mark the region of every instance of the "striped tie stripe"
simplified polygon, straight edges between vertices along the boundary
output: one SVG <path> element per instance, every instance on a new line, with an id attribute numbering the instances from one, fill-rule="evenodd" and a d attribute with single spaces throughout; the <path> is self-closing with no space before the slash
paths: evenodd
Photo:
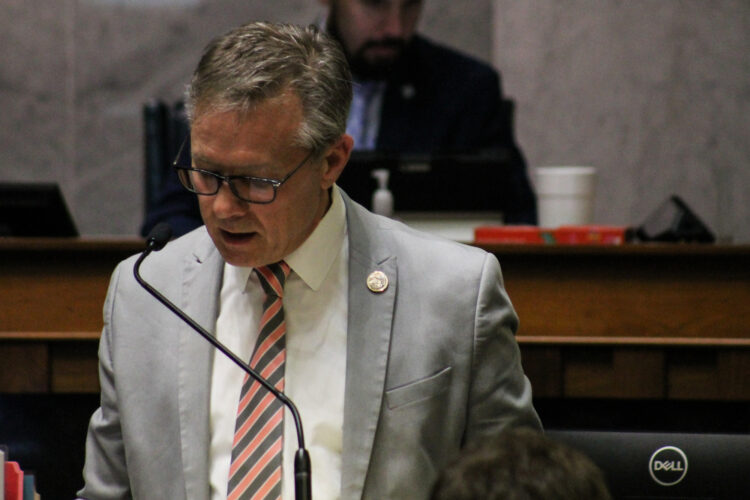
<path id="1" fill-rule="evenodd" d="M 259 384 L 256 384 L 251 386 L 247 394 L 242 397 L 238 409 L 238 415 L 245 413 L 251 401 L 260 390 L 265 391 Z M 259 373 L 264 378 L 269 379 L 270 375 L 276 367 L 276 364 L 270 364 L 266 370 Z M 283 378 L 279 384 L 274 385 L 278 390 L 283 391 Z M 266 398 L 276 399 L 272 394 L 266 392 Z"/>
<path id="2" fill-rule="evenodd" d="M 260 500 L 281 498 L 284 406 L 277 398 L 253 379 L 246 375 L 243 382 L 236 422 L 228 484 L 228 500 Z M 259 374 L 280 391 L 284 391 L 285 336 L 286 330 L 282 304 L 283 286 L 290 271 L 289 265 L 283 262 L 254 269 L 266 294 L 260 324 L 260 332 L 250 364 Z"/>
<path id="3" fill-rule="evenodd" d="M 268 395 L 262 400 L 258 406 L 235 432 L 235 437 L 232 450 L 237 449 L 237 453 L 238 457 L 246 454 L 246 450 L 253 451 L 261 441 L 263 437 L 273 430 L 265 425 L 261 426 L 260 429 L 253 425 L 266 411 L 275 399 L 273 395 Z M 268 421 L 274 421 L 283 418 L 283 413 L 276 411 Z M 230 470 L 230 474 L 243 464 L 238 460 L 233 463 Z M 256 434 L 248 433 L 252 429 L 257 430 Z"/>
<path id="4" fill-rule="evenodd" d="M 260 434 L 254 437 L 242 451 L 238 456 L 238 460 L 234 463 L 230 469 L 230 475 L 234 473 L 242 462 L 246 459 L 262 440 L 263 435 L 265 435 L 282 420 L 283 420 L 283 415 L 278 412 L 274 414 L 273 418 L 268 421 L 261 430 Z"/>
<path id="5" fill-rule="evenodd" d="M 282 438 L 280 437 L 271 443 L 263 455 L 259 457 L 253 467 L 249 469 L 247 473 L 237 484 L 236 489 L 227 496 L 227 500 L 248 499 L 252 500 L 270 498 L 281 498 L 281 474 L 278 475 L 278 481 L 269 485 L 269 479 L 276 477 L 276 471 L 281 471 L 281 466 L 275 463 L 277 456 L 281 454 L 282 450 Z M 268 496 L 272 489 L 278 490 L 278 492 Z"/>

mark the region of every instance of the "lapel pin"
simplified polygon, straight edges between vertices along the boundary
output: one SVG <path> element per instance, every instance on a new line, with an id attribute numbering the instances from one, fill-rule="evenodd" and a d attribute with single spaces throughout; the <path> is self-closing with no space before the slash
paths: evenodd
<path id="1" fill-rule="evenodd" d="M 388 285 L 388 279 L 386 275 L 381 271 L 373 271 L 367 278 L 367 286 L 369 290 L 375 293 L 382 293 L 387 289 Z"/>
<path id="2" fill-rule="evenodd" d="M 401 90 L 402 98 L 406 100 L 412 99 L 415 95 L 416 91 L 414 86 L 410 84 L 406 84 L 401 87 Z"/>

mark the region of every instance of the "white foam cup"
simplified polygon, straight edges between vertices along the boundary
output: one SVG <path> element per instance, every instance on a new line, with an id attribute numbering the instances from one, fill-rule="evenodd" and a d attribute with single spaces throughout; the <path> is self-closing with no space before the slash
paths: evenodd
<path id="1" fill-rule="evenodd" d="M 596 168 L 589 166 L 544 166 L 535 168 L 535 184 L 538 206 L 539 227 L 553 228 L 565 225 L 585 225 L 593 223 L 593 215 L 596 179 Z"/>

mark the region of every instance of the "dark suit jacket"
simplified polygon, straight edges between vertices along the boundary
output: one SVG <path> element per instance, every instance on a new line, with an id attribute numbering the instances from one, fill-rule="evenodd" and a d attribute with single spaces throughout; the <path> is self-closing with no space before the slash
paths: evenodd
<path id="1" fill-rule="evenodd" d="M 389 80 L 383 105 L 377 148 L 385 152 L 416 154 L 432 154 L 481 153 L 507 159 L 497 168 L 510 168 L 508 183 L 500 207 L 507 223 L 537 224 L 536 199 L 528 179 L 525 160 L 516 143 L 513 132 L 513 102 L 503 98 L 500 75 L 489 66 L 417 35 L 412 39 L 402 59 Z"/>
<path id="2" fill-rule="evenodd" d="M 391 74 L 384 99 L 377 145 L 378 149 L 387 152 L 414 153 L 474 153 L 482 151 L 495 151 L 511 148 L 517 149 L 513 136 L 511 118 L 508 107 L 512 103 L 503 100 L 500 78 L 497 72 L 489 66 L 450 49 L 431 42 L 417 35 L 410 42 L 400 62 Z"/>
<path id="3" fill-rule="evenodd" d="M 484 153 L 510 159 L 499 163 L 498 168 L 510 168 L 508 182 L 498 208 L 503 211 L 506 223 L 537 224 L 536 199 L 528 179 L 525 161 L 514 139 L 512 113 L 513 103 L 503 98 L 499 74 L 489 66 L 450 49 L 431 42 L 416 35 L 409 44 L 402 59 L 389 78 L 384 99 L 377 145 L 378 150 L 390 153 L 425 154 Z M 175 235 L 181 235 L 202 224 L 195 197 L 180 186 L 175 175 L 170 175 L 153 208 L 147 214 L 142 230 L 144 236 L 158 221 L 169 221 Z"/>

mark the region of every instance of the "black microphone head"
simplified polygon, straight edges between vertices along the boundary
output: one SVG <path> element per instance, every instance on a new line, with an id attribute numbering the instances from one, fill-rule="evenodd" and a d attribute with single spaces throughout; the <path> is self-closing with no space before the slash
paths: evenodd
<path id="1" fill-rule="evenodd" d="M 171 237 L 172 233 L 171 227 L 165 222 L 161 222 L 154 227 L 149 233 L 147 237 L 147 246 L 153 250 L 157 251 L 162 249 L 167 244 Z"/>

